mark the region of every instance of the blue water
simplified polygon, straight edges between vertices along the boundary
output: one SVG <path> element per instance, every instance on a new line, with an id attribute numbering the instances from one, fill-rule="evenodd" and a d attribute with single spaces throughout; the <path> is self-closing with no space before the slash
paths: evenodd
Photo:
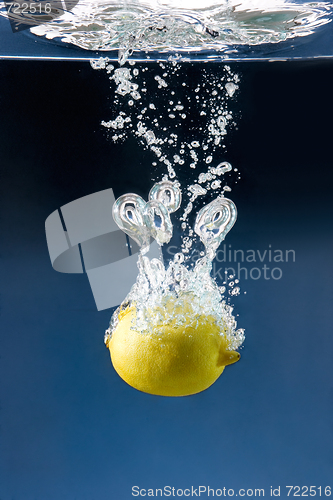
<path id="1" fill-rule="evenodd" d="M 108 119 L 114 94 L 105 72 L 92 70 L 87 59 L 107 55 L 116 61 L 118 52 L 98 53 L 46 40 L 25 32 L 13 34 L 7 20 L 0 16 L 0 56 L 0 60 L 1 242 L 1 400 L 0 500 L 130 500 L 133 486 L 156 489 L 168 486 L 184 490 L 201 486 L 232 490 L 264 488 L 266 497 L 270 496 L 270 488 L 282 487 L 280 498 L 288 498 L 286 485 L 315 486 L 317 494 L 333 484 L 332 433 L 333 396 L 332 283 L 332 198 L 333 178 L 331 146 L 333 106 L 333 43 L 332 24 L 325 25 L 314 34 L 297 40 L 255 47 L 237 47 L 237 62 L 228 63 L 241 76 L 240 89 L 232 107 L 238 125 L 227 133 L 224 158 L 241 172 L 241 180 L 232 186 L 232 198 L 238 209 L 238 220 L 225 243 L 225 256 L 231 250 L 256 251 L 256 262 L 215 261 L 213 271 L 220 282 L 225 267 L 241 268 L 241 295 L 234 300 L 239 325 L 247 330 L 241 361 L 228 369 L 208 391 L 187 398 L 162 398 L 140 393 L 126 385 L 114 371 L 102 338 L 113 310 L 97 311 L 86 275 L 60 274 L 52 270 L 45 239 L 44 220 L 57 208 L 85 195 L 112 187 L 116 197 L 131 191 L 145 198 L 151 187 L 153 153 L 143 149 L 132 136 L 124 143 L 112 144 L 100 122 Z M 193 62 L 184 64 L 181 71 L 195 82 L 200 81 L 203 67 L 222 79 L 223 65 L 207 62 L 212 53 L 192 54 Z M 259 261 L 267 250 L 293 252 L 288 262 Z M 147 80 L 154 77 L 155 63 L 148 63 Z M 281 279 L 272 278 L 273 267 L 281 270 Z M 135 60 L 146 58 L 146 54 L 134 53 Z M 179 174 L 183 184 L 188 179 L 185 171 Z M 179 92 L 177 78 L 169 82 Z M 271 59 L 290 59 L 286 62 L 266 62 Z M 270 267 L 265 276 L 262 265 Z"/>
<path id="2" fill-rule="evenodd" d="M 111 105 L 110 83 L 105 73 L 92 70 L 88 62 L 0 61 L 1 236 L 1 410 L 1 500 L 130 500 L 132 485 L 147 489 L 168 486 L 184 489 L 202 485 L 213 488 L 264 488 L 266 498 L 271 488 L 281 486 L 281 498 L 287 498 L 286 485 L 332 487 L 333 468 L 332 455 L 332 352 L 332 195 L 333 181 L 331 135 L 333 64 L 329 61 L 313 60 L 283 63 L 237 63 L 230 66 L 241 75 L 241 89 L 234 107 L 238 114 L 238 128 L 228 133 L 226 158 L 243 176 L 231 193 L 240 217 L 225 243 L 233 249 L 269 249 L 294 250 L 296 259 L 276 264 L 283 271 L 282 279 L 242 279 L 242 293 L 235 302 L 240 326 L 245 327 L 247 335 L 240 362 L 229 368 L 209 390 L 187 398 L 163 398 L 140 393 L 125 384 L 113 370 L 103 338 L 112 310 L 97 312 L 86 276 L 56 273 L 51 266 L 45 239 L 44 223 L 49 214 L 64 204 L 87 194 L 112 187 L 116 197 L 130 190 L 146 198 L 151 185 L 152 152 L 145 151 L 131 138 L 124 144 L 110 143 L 101 124 Z M 200 80 L 201 63 L 185 65 L 183 71 Z M 218 76 L 222 66 L 210 65 Z M 257 262 L 246 266 L 262 268 L 262 263 Z"/>

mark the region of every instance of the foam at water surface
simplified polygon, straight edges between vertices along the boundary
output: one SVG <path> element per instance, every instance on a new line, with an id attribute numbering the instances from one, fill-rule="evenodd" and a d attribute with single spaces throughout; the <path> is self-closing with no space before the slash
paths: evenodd
<path id="1" fill-rule="evenodd" d="M 274 44 L 307 36 L 332 20 L 332 2 L 308 2 L 273 0 L 189 0 L 180 3 L 172 0 L 81 0 L 71 12 L 66 12 L 52 22 L 32 28 L 34 34 L 69 43 L 88 50 L 109 51 L 120 50 L 120 58 L 125 59 L 134 51 L 151 53 L 156 52 L 157 56 L 174 52 L 198 52 L 209 51 L 212 57 L 219 52 L 228 57 L 237 57 L 239 46 L 257 47 L 263 44 Z"/>

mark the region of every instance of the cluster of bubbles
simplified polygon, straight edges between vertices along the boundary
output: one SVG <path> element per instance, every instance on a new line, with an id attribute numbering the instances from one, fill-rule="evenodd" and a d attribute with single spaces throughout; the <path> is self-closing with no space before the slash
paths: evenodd
<path id="1" fill-rule="evenodd" d="M 120 310 L 131 305 L 136 307 L 136 314 L 132 326 L 137 331 L 143 333 L 149 331 L 149 324 L 157 326 L 171 324 L 178 326 L 185 325 L 191 317 L 191 325 L 204 316 L 212 318 L 227 341 L 230 350 L 235 350 L 244 342 L 244 329 L 237 329 L 237 323 L 232 313 L 233 309 L 223 298 L 223 291 L 211 277 L 212 262 L 219 246 L 236 221 L 237 211 L 233 202 L 221 195 L 202 208 L 197 215 L 194 230 L 204 245 L 205 251 L 192 270 L 188 269 L 184 262 L 184 253 L 178 252 L 166 268 L 160 259 L 150 259 L 145 255 L 149 249 L 149 243 L 152 237 L 161 245 L 169 242 L 172 236 L 173 228 L 169 215 L 179 209 L 182 197 L 179 182 L 164 180 L 153 186 L 149 194 L 149 201 L 145 202 L 140 196 L 130 193 L 119 197 L 113 207 L 113 217 L 118 226 L 138 244 L 140 248 L 138 264 L 139 272 L 136 282 L 121 306 L 113 314 L 105 339 L 107 344 L 118 323 Z"/>
<path id="2" fill-rule="evenodd" d="M 112 102 L 112 118 L 102 121 L 110 140 L 116 143 L 134 136 L 144 149 L 152 153 L 152 179 L 155 183 L 150 191 L 147 202 L 135 193 L 124 194 L 116 202 L 113 209 L 114 220 L 123 231 L 140 246 L 138 262 L 139 273 L 136 282 L 120 308 L 135 305 L 136 311 L 133 328 L 142 333 L 149 331 L 149 326 L 172 322 L 181 325 L 190 319 L 199 321 L 203 314 L 212 318 L 228 341 L 229 349 L 237 349 L 244 341 L 244 330 L 238 328 L 228 297 L 239 295 L 240 289 L 234 276 L 226 276 L 223 284 L 218 285 L 211 275 L 213 262 L 218 247 L 236 221 L 237 213 L 234 203 L 224 195 L 232 189 L 226 182 L 226 177 L 232 173 L 239 179 L 239 171 L 228 162 L 215 159 L 216 155 L 226 151 L 225 140 L 229 128 L 237 126 L 231 104 L 239 88 L 240 77 L 226 64 L 218 76 L 206 68 L 202 68 L 199 81 L 191 81 L 191 75 L 186 76 L 185 66 L 172 58 L 168 63 L 161 61 L 151 66 L 137 64 L 130 60 L 126 66 L 117 66 L 106 58 L 100 58 L 91 62 L 92 68 L 106 71 L 116 95 Z M 147 255 L 151 239 L 155 239 L 160 246 L 170 242 L 173 234 L 173 224 L 170 217 L 177 210 L 181 211 L 176 221 L 183 237 L 178 251 L 166 266 L 160 259 L 150 259 Z M 119 309 L 113 315 L 110 326 L 106 333 L 106 342 L 118 323 Z M 204 249 L 194 264 L 191 257 L 199 238 Z M 192 221 L 192 212 L 197 212 L 194 225 Z"/>
<path id="3" fill-rule="evenodd" d="M 123 141 L 133 134 L 139 141 L 144 149 L 150 150 L 157 159 L 151 163 L 157 173 L 162 166 L 166 167 L 168 178 L 176 179 L 176 172 L 189 167 L 192 172 L 192 181 L 187 187 L 188 202 L 181 217 L 183 230 L 188 229 L 187 220 L 196 199 L 207 195 L 208 191 L 231 191 L 230 186 L 222 184 L 221 177 L 232 170 L 237 174 L 237 181 L 240 177 L 238 170 L 226 162 L 215 164 L 214 152 L 226 149 L 225 140 L 228 129 L 236 126 L 234 114 L 228 105 L 228 101 L 233 101 L 239 88 L 240 79 L 238 74 L 233 72 L 228 64 L 223 66 L 223 74 L 218 76 L 204 67 L 201 73 L 201 81 L 193 85 L 182 73 L 183 65 L 174 60 L 168 63 L 160 62 L 155 64 L 154 69 L 147 66 L 139 66 L 129 60 L 129 66 L 116 68 L 106 57 L 91 61 L 93 69 L 104 69 L 115 87 L 115 98 L 112 104 L 114 117 L 107 121 L 103 120 L 102 124 L 108 131 L 110 139 L 115 142 Z M 195 169 L 200 165 L 201 173 L 195 178 Z M 169 81 L 177 81 L 177 89 L 170 85 Z M 184 130 L 189 130 L 189 137 L 184 139 Z M 146 73 L 154 73 L 148 81 Z M 205 165 L 208 172 L 201 172 Z M 193 140 L 193 133 L 198 137 Z M 199 127 L 198 120 L 202 123 Z"/>

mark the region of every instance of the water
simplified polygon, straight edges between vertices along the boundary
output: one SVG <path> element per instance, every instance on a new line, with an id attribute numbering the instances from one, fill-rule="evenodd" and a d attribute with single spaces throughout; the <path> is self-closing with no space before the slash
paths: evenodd
<path id="1" fill-rule="evenodd" d="M 232 2 L 186 2 L 180 9 L 172 1 L 158 2 L 80 2 L 69 12 L 46 24 L 31 28 L 31 34 L 66 43 L 92 51 L 116 51 L 119 68 L 114 67 L 112 55 L 91 60 L 92 68 L 105 70 L 114 86 L 113 117 L 100 123 L 110 132 L 108 140 L 125 142 L 130 134 L 134 135 L 144 147 L 156 155 L 152 178 L 158 181 L 152 189 L 147 204 L 140 196 L 133 194 L 123 196 L 115 204 L 114 217 L 119 227 L 135 240 L 140 247 L 138 280 L 123 303 L 135 303 L 137 310 L 137 323 L 132 326 L 143 332 L 149 330 L 149 324 L 158 321 L 150 311 L 159 310 L 168 300 L 181 299 L 183 295 L 192 294 L 199 299 L 193 301 L 193 315 L 198 315 L 201 309 L 214 316 L 230 340 L 232 349 L 239 347 L 244 339 L 244 329 L 237 330 L 232 305 L 226 303 L 225 293 L 229 294 L 228 301 L 240 293 L 239 280 L 234 281 L 233 275 L 219 287 L 210 275 L 217 249 L 236 220 L 236 206 L 224 195 L 232 189 L 223 179 L 224 174 L 233 170 L 226 158 L 216 160 L 216 155 L 226 148 L 224 140 L 229 129 L 237 126 L 233 112 L 228 107 L 228 101 L 237 98 L 241 78 L 225 63 L 224 78 L 217 80 L 212 71 L 209 75 L 203 68 L 201 81 L 193 88 L 185 78 L 180 82 L 182 64 L 192 58 L 210 60 L 219 58 L 225 60 L 268 57 L 267 48 L 286 42 L 289 59 L 300 40 L 310 36 L 331 22 L 332 6 L 326 2 L 266 2 L 254 1 Z M 184 205 L 179 219 L 182 233 L 180 250 L 166 266 L 160 261 L 145 256 L 152 237 L 161 245 L 170 242 L 173 231 L 170 215 L 176 208 L 167 203 L 165 192 L 177 200 L 177 210 L 181 201 L 181 187 L 184 192 Z M 158 70 L 145 77 L 148 67 L 135 66 L 135 60 L 157 59 Z M 205 248 L 194 265 L 190 258 L 198 245 L 195 235 L 199 237 Z M 176 79 L 186 92 L 170 89 L 170 79 Z M 117 324 L 118 309 L 113 316 L 107 338 Z M 191 138 L 191 120 L 201 124 Z M 157 101 L 156 86 L 166 103 L 162 107 Z M 193 211 L 199 212 L 192 228 L 189 219 Z M 200 199 L 215 198 L 203 207 L 197 204 Z M 180 140 L 177 131 L 186 128 L 188 133 Z M 160 189 L 163 195 L 156 199 L 152 193 Z M 199 175 L 192 175 L 190 168 L 195 172 L 199 165 Z M 236 184 L 240 177 L 235 168 Z M 161 188 L 164 182 L 168 190 Z M 202 165 L 208 165 L 204 172 Z"/>
<path id="2" fill-rule="evenodd" d="M 159 58 L 163 52 L 169 54 L 176 51 L 196 53 L 204 51 L 214 58 L 214 53 L 222 52 L 227 56 L 238 56 L 234 46 L 257 46 L 265 44 L 274 44 L 307 36 L 331 21 L 332 5 L 328 2 L 298 2 L 275 0 L 269 2 L 248 0 L 238 1 L 234 0 L 188 1 L 180 5 L 172 0 L 159 1 L 155 0 L 135 1 L 128 0 L 124 2 L 105 0 L 94 2 L 85 0 L 79 3 L 68 13 L 48 24 L 32 28 L 34 34 L 51 39 L 57 39 L 88 50 L 122 50 L 124 58 L 134 51 L 158 53 Z"/>
<path id="3" fill-rule="evenodd" d="M 227 104 L 234 113 L 236 126 L 230 128 L 211 163 L 198 163 L 190 185 L 200 184 L 196 179 L 226 161 L 233 167 L 220 178 L 233 190 L 224 194 L 238 206 L 238 220 L 219 248 L 214 270 L 227 266 L 247 268 L 248 280 L 241 271 L 241 292 L 235 301 L 235 310 L 240 313 L 239 324 L 247 329 L 247 338 L 241 361 L 209 390 L 195 397 L 169 400 L 136 393 L 114 375 L 100 335 L 109 321 L 110 311 L 97 313 L 89 287 L 83 276 L 62 275 L 53 271 L 47 253 L 43 222 L 52 211 L 76 198 L 113 186 L 117 197 L 130 191 L 146 200 L 154 183 L 161 181 L 152 162 L 161 166 L 154 152 L 137 144 L 138 136 L 131 135 L 114 143 L 107 135 L 122 133 L 99 125 L 119 116 L 112 111 L 115 85 L 103 71 L 92 71 L 88 62 L 1 61 L 1 146 L 3 229 L 2 256 L 3 274 L 2 311 L 2 407 L 4 480 L 2 486 L 2 497 L 42 500 L 131 497 L 130 485 L 163 489 L 164 484 L 182 488 L 206 484 L 212 488 L 264 488 L 267 497 L 271 486 L 281 485 L 281 498 L 287 494 L 286 485 L 311 483 L 325 487 L 331 483 L 332 348 L 331 261 L 332 173 L 331 163 L 332 64 L 320 59 L 307 61 L 230 63 L 231 71 L 240 77 L 239 88 Z M 311 45 L 318 40 L 316 33 L 293 41 L 303 58 L 330 54 L 327 45 Z M 193 63 L 183 64 L 189 82 L 200 81 L 202 68 L 223 79 L 223 64 Z M 296 250 L 296 261 L 261 262 L 257 253 L 270 249 Z M 264 266 L 280 268 L 283 272 L 281 280 L 267 279 L 250 279 L 250 270 Z M 256 252 L 256 261 L 246 262 L 224 259 L 230 249 Z M 17 36 L 38 48 L 62 48 L 22 32 Z M 171 243 L 180 248 L 181 221 L 177 222 L 181 209 L 170 216 L 174 227 Z M 193 230 L 199 205 L 189 215 L 188 231 Z M 146 77 L 156 75 L 156 65 L 144 63 Z M 280 56 L 280 43 L 270 47 L 272 58 Z M 168 89 L 181 92 L 175 78 L 170 80 Z M 153 102 L 163 109 L 162 93 Z M 184 137 L 195 149 L 196 137 Z M 210 203 L 211 199 L 198 198 L 193 203 Z M 178 128 L 180 139 L 188 126 Z M 75 57 L 89 57 L 77 49 Z M 242 177 L 236 184 L 237 167 Z M 19 324 L 19 334 L 11 334 Z M 119 68 L 115 54 L 113 65 Z"/>

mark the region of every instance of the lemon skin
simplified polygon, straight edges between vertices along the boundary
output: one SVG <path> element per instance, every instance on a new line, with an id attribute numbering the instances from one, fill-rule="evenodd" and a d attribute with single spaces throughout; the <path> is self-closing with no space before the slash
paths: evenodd
<path id="1" fill-rule="evenodd" d="M 226 365 L 236 362 L 240 357 L 240 353 L 228 349 L 228 345 L 216 324 L 213 317 L 203 315 L 191 322 L 191 317 L 181 326 L 176 326 L 176 319 L 167 325 L 152 326 L 151 331 L 140 333 L 132 329 L 131 325 L 136 313 L 135 307 L 128 308 L 119 315 L 119 322 L 107 344 L 110 351 L 112 363 L 116 371 L 122 379 L 137 390 L 151 394 L 163 396 L 185 396 L 201 392 L 211 386 L 222 373 Z"/>

